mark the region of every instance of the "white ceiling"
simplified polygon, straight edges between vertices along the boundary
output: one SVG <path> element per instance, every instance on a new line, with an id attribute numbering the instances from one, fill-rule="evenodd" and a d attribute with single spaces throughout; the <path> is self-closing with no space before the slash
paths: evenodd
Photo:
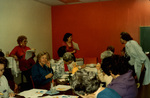
<path id="1" fill-rule="evenodd" d="M 73 4 L 86 3 L 95 2 L 108 1 L 113 1 L 111 0 L 78 0 L 81 2 L 68 3 L 61 2 L 60 0 L 34 0 L 41 3 L 43 3 L 50 6 L 63 5 Z"/>

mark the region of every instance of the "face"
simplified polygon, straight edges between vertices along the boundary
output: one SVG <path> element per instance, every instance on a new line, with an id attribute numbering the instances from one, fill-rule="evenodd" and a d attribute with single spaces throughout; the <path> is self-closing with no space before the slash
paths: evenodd
<path id="1" fill-rule="evenodd" d="M 25 39 L 19 44 L 22 46 L 26 46 L 27 42 L 28 42 L 27 39 Z"/>
<path id="2" fill-rule="evenodd" d="M 46 64 L 47 62 L 47 55 L 46 54 L 42 56 L 41 57 L 39 60 L 40 65 L 42 65 L 42 66 Z"/>
<path id="3" fill-rule="evenodd" d="M 121 38 L 120 37 L 120 42 L 123 44 L 125 44 L 124 40 Z"/>
<path id="4" fill-rule="evenodd" d="M 68 39 L 68 42 L 71 42 L 72 41 L 72 37 L 71 35 Z"/>
<path id="5" fill-rule="evenodd" d="M 0 64 L 0 77 L 3 75 L 4 71 L 4 64 Z"/>

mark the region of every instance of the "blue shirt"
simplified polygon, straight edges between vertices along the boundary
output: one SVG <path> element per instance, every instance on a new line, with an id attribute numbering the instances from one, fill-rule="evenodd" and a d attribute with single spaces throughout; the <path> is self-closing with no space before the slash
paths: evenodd
<path id="1" fill-rule="evenodd" d="M 114 90 L 109 88 L 105 88 L 104 90 L 98 93 L 97 98 L 121 98 L 121 96 L 115 91 Z"/>
<path id="2" fill-rule="evenodd" d="M 38 63 L 37 63 L 32 67 L 31 74 L 32 72 L 32 77 L 35 87 L 38 87 L 48 83 L 48 82 L 52 81 L 52 78 L 45 79 L 47 78 L 44 77 L 50 73 L 54 74 L 53 73 L 53 72 L 52 68 L 48 68 L 45 64 L 43 67 Z"/>

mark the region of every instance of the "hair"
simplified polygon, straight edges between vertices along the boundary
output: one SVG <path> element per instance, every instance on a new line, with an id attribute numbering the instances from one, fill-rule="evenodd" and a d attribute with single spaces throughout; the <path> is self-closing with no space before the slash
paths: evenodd
<path id="1" fill-rule="evenodd" d="M 74 57 L 71 53 L 67 52 L 65 54 L 64 52 L 63 59 L 64 61 L 68 62 L 69 61 L 73 61 L 74 59 Z"/>
<path id="2" fill-rule="evenodd" d="M 100 86 L 100 82 L 101 83 L 97 76 L 94 72 L 90 71 L 86 71 L 85 69 L 81 69 L 77 71 L 72 77 L 70 81 L 70 83 L 75 92 L 76 93 L 82 95 L 95 93 L 93 92 L 97 91 Z"/>
<path id="3" fill-rule="evenodd" d="M 27 39 L 27 37 L 23 35 L 19 36 L 17 39 L 17 43 L 20 44 L 20 42 L 21 42 L 25 39 Z"/>
<path id="4" fill-rule="evenodd" d="M 67 42 L 69 37 L 73 35 L 70 33 L 66 33 L 64 36 L 63 41 L 66 42 Z"/>
<path id="5" fill-rule="evenodd" d="M 112 46 L 108 46 L 107 49 L 108 50 L 112 51 L 114 54 L 115 48 Z"/>
<path id="6" fill-rule="evenodd" d="M 0 57 L 0 64 L 4 64 L 4 69 L 6 69 L 8 64 L 8 60 L 4 57 Z"/>
<path id="7" fill-rule="evenodd" d="M 113 73 L 111 74 L 117 75 L 117 74 L 121 75 L 126 73 L 127 72 L 128 72 L 130 64 L 128 62 L 129 59 L 127 59 L 124 57 L 118 55 L 114 55 L 110 57 L 108 57 L 103 59 L 103 61 L 101 65 L 102 70 L 108 75 L 110 75 L 110 71 Z"/>
<path id="8" fill-rule="evenodd" d="M 126 41 L 129 41 L 134 39 L 130 36 L 130 34 L 126 32 L 125 32 L 121 32 L 121 34 L 120 34 L 122 39 Z"/>
<path id="9" fill-rule="evenodd" d="M 63 57 L 64 53 L 66 53 L 66 46 L 61 46 L 58 50 L 57 52 L 59 57 Z"/>
<path id="10" fill-rule="evenodd" d="M 0 52 L 0 57 L 4 57 L 5 56 L 3 52 L 1 50 Z"/>
<path id="11" fill-rule="evenodd" d="M 39 62 L 40 58 L 44 55 L 48 56 L 47 57 L 47 60 L 50 60 L 50 56 L 48 52 L 42 51 L 44 52 L 40 52 L 37 56 L 37 61 L 35 62 Z"/>

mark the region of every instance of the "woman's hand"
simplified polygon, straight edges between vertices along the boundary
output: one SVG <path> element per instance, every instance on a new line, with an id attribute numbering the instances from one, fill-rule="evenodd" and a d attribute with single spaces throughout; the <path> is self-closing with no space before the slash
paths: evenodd
<path id="1" fill-rule="evenodd" d="M 9 93 L 9 97 L 14 97 L 15 95 L 15 93 L 11 92 L 13 93 Z"/>
<path id="2" fill-rule="evenodd" d="M 52 67 L 50 65 L 50 61 L 47 61 L 47 64 L 46 64 L 48 68 Z"/>
<path id="3" fill-rule="evenodd" d="M 96 66 L 96 69 L 99 70 L 100 70 L 101 66 L 101 64 L 99 62 Z"/>
<path id="4" fill-rule="evenodd" d="M 47 79 L 50 78 L 54 75 L 51 73 L 50 73 L 44 77 Z"/>

